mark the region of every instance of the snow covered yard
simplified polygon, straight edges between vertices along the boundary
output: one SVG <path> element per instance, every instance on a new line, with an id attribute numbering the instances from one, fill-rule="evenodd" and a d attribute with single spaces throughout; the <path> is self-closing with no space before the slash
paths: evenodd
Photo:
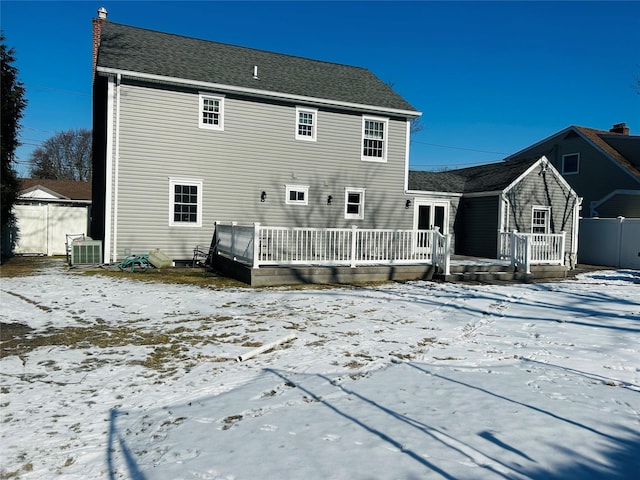
<path id="1" fill-rule="evenodd" d="M 129 276 L 117 278 L 70 273 L 60 264 L 26 277 L 1 278 L 3 350 L 0 362 L 1 419 L 0 478 L 139 479 L 537 479 L 636 478 L 640 468 L 640 273 L 636 271 L 598 271 L 561 282 L 529 285 L 467 285 L 420 282 L 359 287 L 288 289 L 213 288 L 140 282 Z M 240 363 L 236 357 L 294 332 L 296 340 Z M 24 335 L 23 341 L 9 340 L 16 334 Z"/>

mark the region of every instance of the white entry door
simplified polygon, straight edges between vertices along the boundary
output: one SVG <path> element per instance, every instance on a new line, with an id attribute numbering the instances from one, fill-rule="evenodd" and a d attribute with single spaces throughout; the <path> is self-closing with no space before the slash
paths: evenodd
<path id="1" fill-rule="evenodd" d="M 430 230 L 438 227 L 442 235 L 448 234 L 449 202 L 442 202 L 423 200 L 415 200 L 414 219 L 414 228 L 420 230 Z"/>
<path id="2" fill-rule="evenodd" d="M 414 229 L 421 230 L 432 230 L 437 226 L 441 234 L 445 235 L 449 233 L 449 202 L 416 199 L 414 210 Z M 432 247 L 429 243 L 430 236 L 419 235 L 416 247 L 419 249 L 427 249 Z"/>

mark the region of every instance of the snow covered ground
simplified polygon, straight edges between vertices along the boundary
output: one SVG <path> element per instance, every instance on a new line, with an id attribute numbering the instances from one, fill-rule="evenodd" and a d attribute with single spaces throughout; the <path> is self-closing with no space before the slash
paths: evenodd
<path id="1" fill-rule="evenodd" d="M 69 273 L 60 265 L 31 276 L 2 279 L 0 322 L 30 326 L 31 347 L 0 359 L 1 417 L 0 478 L 129 479 L 588 479 L 632 479 L 640 473 L 640 271 L 598 271 L 560 282 L 528 285 L 467 285 L 424 282 L 358 287 L 292 289 L 204 288 Z M 240 363 L 236 357 L 293 333 L 297 339 Z"/>

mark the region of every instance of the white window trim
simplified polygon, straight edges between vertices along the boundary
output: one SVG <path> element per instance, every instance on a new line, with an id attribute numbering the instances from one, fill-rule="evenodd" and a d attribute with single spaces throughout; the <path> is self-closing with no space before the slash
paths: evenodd
<path id="1" fill-rule="evenodd" d="M 564 154 L 562 157 L 562 175 L 571 175 L 578 174 L 580 171 L 580 153 L 573 153 L 569 154 Z M 575 156 L 573 155 L 577 156 L 577 167 L 576 171 L 569 171 L 569 172 L 565 170 L 565 159 L 566 157 Z"/>
<path id="2" fill-rule="evenodd" d="M 308 205 L 309 190 L 309 186 L 295 185 L 286 185 L 285 203 L 291 205 Z M 302 201 L 294 200 L 290 200 L 290 191 L 304 192 L 304 200 Z"/>
<path id="3" fill-rule="evenodd" d="M 173 177 L 169 177 L 169 213 L 168 218 L 169 222 L 169 226 L 174 227 L 197 228 L 202 226 L 202 204 L 203 184 L 203 180 Z M 174 189 L 175 185 L 182 185 L 197 186 L 197 222 L 176 222 L 174 219 L 174 202 L 175 204 Z"/>
<path id="4" fill-rule="evenodd" d="M 344 218 L 348 220 L 360 220 L 364 219 L 365 197 L 365 188 L 358 188 L 346 187 L 345 190 L 345 204 L 344 208 L 345 216 Z M 361 199 L 359 213 L 357 214 L 352 214 L 348 213 L 347 208 L 349 204 L 348 199 L 350 193 L 357 193 L 361 194 Z"/>
<path id="5" fill-rule="evenodd" d="M 198 120 L 199 128 L 203 129 L 220 131 L 224 131 L 224 95 L 210 94 L 201 92 L 199 95 L 199 108 L 198 112 L 199 118 Z M 219 115 L 220 121 L 218 125 L 214 125 L 203 122 L 203 118 L 204 102 L 205 99 L 211 99 L 219 101 L 220 109 Z"/>
<path id="6" fill-rule="evenodd" d="M 361 159 L 362 161 L 383 163 L 387 163 L 387 153 L 389 130 L 389 118 L 370 116 L 363 116 L 362 119 L 361 138 L 360 145 Z M 364 151 L 365 129 L 366 121 L 371 121 L 384 123 L 384 129 L 383 148 L 382 157 L 373 157 L 364 155 Z"/>
<path id="7" fill-rule="evenodd" d="M 550 227 L 551 207 L 547 206 L 532 206 L 531 223 L 531 231 L 533 234 L 534 227 L 540 226 L 535 224 L 534 225 L 535 211 L 546 211 L 545 220 L 545 234 L 550 233 Z"/>
<path id="8" fill-rule="evenodd" d="M 295 127 L 295 139 L 298 140 L 312 142 L 316 142 L 317 138 L 318 113 L 318 109 L 310 108 L 306 107 L 296 106 Z M 312 136 L 299 135 L 299 117 L 300 113 L 310 113 L 313 117 L 312 132 Z"/>

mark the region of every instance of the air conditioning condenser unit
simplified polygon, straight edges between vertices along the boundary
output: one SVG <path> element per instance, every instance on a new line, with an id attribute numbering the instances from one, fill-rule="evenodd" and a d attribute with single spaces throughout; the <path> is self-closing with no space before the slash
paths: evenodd
<path id="1" fill-rule="evenodd" d="M 98 240 L 74 240 L 71 245 L 71 265 L 95 265 L 103 263 L 102 256 L 102 241 Z"/>

